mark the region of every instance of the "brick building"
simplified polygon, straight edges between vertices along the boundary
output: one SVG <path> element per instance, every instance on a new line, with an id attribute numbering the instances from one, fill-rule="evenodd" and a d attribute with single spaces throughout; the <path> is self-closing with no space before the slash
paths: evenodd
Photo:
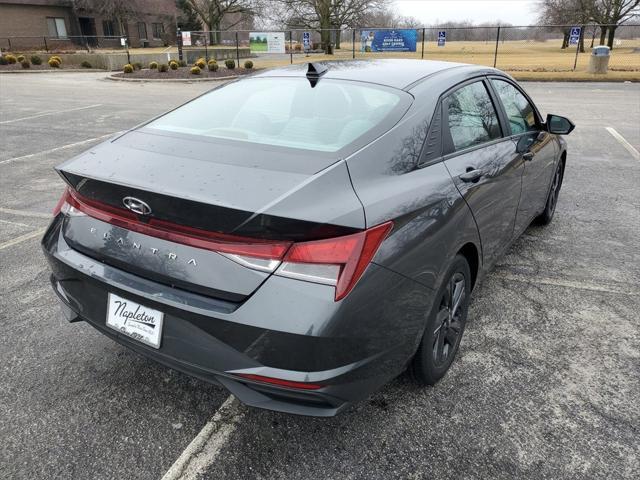
<path id="1" fill-rule="evenodd" d="M 0 46 L 6 46 L 8 36 L 13 48 L 25 48 L 31 46 L 41 46 L 43 42 L 55 48 L 75 48 L 74 45 L 85 45 L 103 47 L 116 47 L 120 45 L 120 37 L 127 37 L 131 47 L 161 46 L 173 43 L 175 38 L 177 13 L 175 0 L 131 0 L 130 12 L 123 18 L 106 18 L 93 8 L 82 8 L 78 5 L 98 5 L 101 0 L 77 2 L 70 0 L 0 0 L 0 42 Z"/>

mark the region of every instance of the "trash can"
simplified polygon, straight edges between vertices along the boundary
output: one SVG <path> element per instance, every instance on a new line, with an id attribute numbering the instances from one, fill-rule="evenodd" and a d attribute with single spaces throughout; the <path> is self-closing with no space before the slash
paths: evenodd
<path id="1" fill-rule="evenodd" d="M 592 53 L 590 59 L 588 71 L 589 73 L 598 74 L 606 74 L 608 70 L 608 66 L 610 58 L 610 48 L 607 46 L 597 46 L 592 49 Z"/>

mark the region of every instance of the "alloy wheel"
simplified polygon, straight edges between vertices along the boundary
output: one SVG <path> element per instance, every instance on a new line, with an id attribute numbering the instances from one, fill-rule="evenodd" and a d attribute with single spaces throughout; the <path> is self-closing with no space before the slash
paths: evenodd
<path id="1" fill-rule="evenodd" d="M 455 272 L 449 280 L 440 302 L 440 307 L 436 318 L 435 327 L 433 334 L 434 339 L 432 353 L 435 366 L 441 366 L 445 364 L 450 360 L 454 353 L 462 332 L 463 308 L 466 296 L 465 279 L 464 275 L 460 272 Z"/>

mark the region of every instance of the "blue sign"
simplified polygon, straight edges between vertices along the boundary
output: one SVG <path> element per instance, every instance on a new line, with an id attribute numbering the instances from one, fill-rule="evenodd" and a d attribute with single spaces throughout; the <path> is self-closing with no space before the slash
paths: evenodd
<path id="1" fill-rule="evenodd" d="M 303 32 L 303 47 L 305 51 L 310 50 L 311 47 L 310 32 Z"/>
<path id="2" fill-rule="evenodd" d="M 364 52 L 396 52 L 400 51 L 409 52 L 415 52 L 417 43 L 417 34 L 416 30 L 402 29 L 404 30 L 365 30 L 361 31 L 361 50 Z"/>
<path id="3" fill-rule="evenodd" d="M 581 27 L 572 27 L 570 33 L 569 45 L 574 45 L 578 44 L 581 32 Z"/>
<path id="4" fill-rule="evenodd" d="M 446 42 L 446 31 L 438 31 L 438 44 L 437 42 L 438 47 L 444 47 Z"/>

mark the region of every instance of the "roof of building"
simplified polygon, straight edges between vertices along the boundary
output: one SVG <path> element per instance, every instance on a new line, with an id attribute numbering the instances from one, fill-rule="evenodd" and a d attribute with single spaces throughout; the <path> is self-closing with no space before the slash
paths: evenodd
<path id="1" fill-rule="evenodd" d="M 328 67 L 328 71 L 320 78 L 326 78 L 368 82 L 380 84 L 400 89 L 404 89 L 424 78 L 437 73 L 464 67 L 465 72 L 472 70 L 487 70 L 487 67 L 458 63 L 439 61 L 402 59 L 377 59 L 373 60 L 357 60 L 322 62 L 321 64 Z M 269 70 L 255 75 L 265 77 L 282 76 L 291 77 L 306 76 L 308 64 L 304 63 Z"/>

